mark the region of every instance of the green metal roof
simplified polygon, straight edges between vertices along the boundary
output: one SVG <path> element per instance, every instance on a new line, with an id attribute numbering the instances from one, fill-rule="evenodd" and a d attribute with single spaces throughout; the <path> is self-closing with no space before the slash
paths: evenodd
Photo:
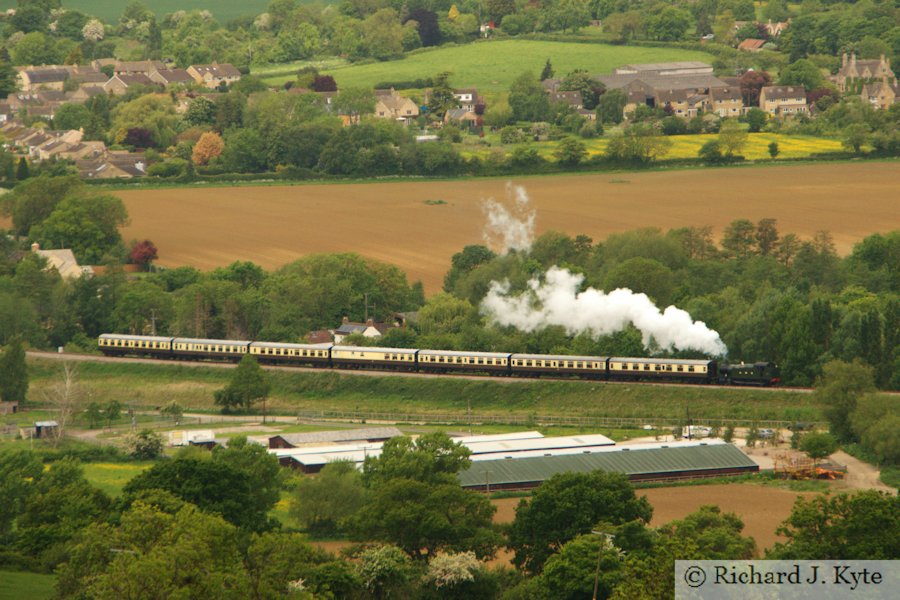
<path id="1" fill-rule="evenodd" d="M 503 459 L 473 462 L 469 469 L 460 473 L 459 477 L 462 487 L 484 486 L 487 477 L 491 485 L 512 484 L 543 481 L 558 473 L 569 472 L 591 472 L 596 470 L 625 473 L 630 476 L 649 474 L 755 467 L 755 463 L 739 449 L 731 444 L 715 444 L 662 448 L 618 448 L 614 451 L 514 459 Z"/>

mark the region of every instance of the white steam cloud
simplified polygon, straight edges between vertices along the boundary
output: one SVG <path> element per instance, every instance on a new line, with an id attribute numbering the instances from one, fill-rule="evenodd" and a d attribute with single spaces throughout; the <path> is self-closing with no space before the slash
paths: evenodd
<path id="1" fill-rule="evenodd" d="M 529 205 L 529 198 L 524 187 L 507 183 L 506 190 L 506 202 L 502 203 L 492 199 L 486 200 L 483 204 L 483 210 L 486 216 L 487 222 L 483 236 L 487 245 L 500 254 L 506 254 L 511 250 L 526 251 L 530 249 L 534 238 L 536 212 Z"/>
<path id="2" fill-rule="evenodd" d="M 710 329 L 702 321 L 694 321 L 686 311 L 670 305 L 663 312 L 644 294 L 621 288 L 608 293 L 592 288 L 579 292 L 584 276 L 553 266 L 546 274 L 543 283 L 536 279 L 529 281 L 529 290 L 517 296 L 510 296 L 508 280 L 501 283 L 494 281 L 480 308 L 495 323 L 528 332 L 539 330 L 552 325 L 563 326 L 570 335 L 588 332 L 596 337 L 613 334 L 632 324 L 641 332 L 643 344 L 648 349 L 652 346 L 662 349 L 699 350 L 710 356 L 723 356 L 728 352 L 718 333 Z"/>

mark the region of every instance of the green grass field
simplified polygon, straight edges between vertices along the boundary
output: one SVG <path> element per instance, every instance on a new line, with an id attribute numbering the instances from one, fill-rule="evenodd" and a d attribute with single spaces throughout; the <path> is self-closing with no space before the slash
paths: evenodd
<path id="1" fill-rule="evenodd" d="M 327 71 L 336 79 L 339 87 L 371 87 L 380 82 L 406 80 L 430 77 L 444 71 L 452 72 L 451 84 L 457 87 L 475 87 L 490 100 L 507 91 L 511 82 L 523 72 L 529 70 L 538 75 L 549 57 L 557 75 L 563 75 L 575 69 L 583 69 L 593 74 L 610 73 L 616 67 L 630 63 L 698 60 L 712 63 L 712 56 L 705 53 L 674 48 L 652 48 L 599 44 L 506 39 L 416 51 L 399 60 L 340 67 Z M 273 75 L 271 69 L 262 73 L 269 84 L 281 84 L 294 78 L 298 65 L 289 74 Z"/>
<path id="2" fill-rule="evenodd" d="M 470 408 L 472 414 L 498 417 L 515 416 L 518 420 L 533 414 L 581 417 L 611 417 L 678 420 L 683 418 L 688 407 L 693 418 L 807 421 L 821 421 L 821 407 L 815 404 L 811 395 L 785 390 L 775 390 L 608 384 L 599 382 L 549 381 L 468 380 L 455 378 L 367 377 L 330 372 L 322 373 L 277 370 L 271 372 L 272 390 L 267 409 L 273 414 L 289 414 L 294 411 L 350 411 L 458 415 L 462 421 Z M 225 386 L 230 378 L 230 368 L 194 368 L 169 364 L 79 363 L 78 371 L 81 384 L 98 402 L 118 401 L 151 408 L 175 400 L 185 407 L 214 411 L 213 392 Z M 37 397 L 58 378 L 59 364 L 51 361 L 32 361 L 30 393 Z"/>
<path id="3" fill-rule="evenodd" d="M 83 467 L 86 479 L 93 485 L 113 497 L 120 495 L 125 484 L 131 479 L 153 465 L 153 462 L 135 462 L 119 463 L 97 462 L 95 463 L 83 463 Z"/>
<path id="4" fill-rule="evenodd" d="M 181 10 L 209 10 L 219 22 L 223 23 L 236 17 L 248 15 L 257 15 L 265 11 L 270 0 L 148 0 L 143 3 L 159 17 Z M 96 16 L 108 23 L 117 23 L 128 3 L 126 0 L 62 0 L 63 7 L 69 9 L 76 10 L 92 16 Z M 14 8 L 18 5 L 17 0 L 0 0 L 0 9 Z"/>
<path id="5" fill-rule="evenodd" d="M 0 600 L 41 600 L 51 598 L 54 590 L 55 576 L 46 574 L 0 570 Z"/>

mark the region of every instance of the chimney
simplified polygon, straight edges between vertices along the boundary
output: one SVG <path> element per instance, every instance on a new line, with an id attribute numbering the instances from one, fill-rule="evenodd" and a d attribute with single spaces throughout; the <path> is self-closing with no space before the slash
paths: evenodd
<path id="1" fill-rule="evenodd" d="M 342 324 L 346 324 L 349 323 L 349 317 L 347 316 L 343 316 L 342 320 Z"/>
<path id="2" fill-rule="evenodd" d="M 32 252 L 36 252 L 40 250 L 40 244 L 36 242 L 34 243 L 32 243 L 31 248 Z"/>
<path id="3" fill-rule="evenodd" d="M 370 318 L 370 319 L 367 320 L 366 325 L 369 327 L 373 327 L 374 325 L 374 320 Z"/>

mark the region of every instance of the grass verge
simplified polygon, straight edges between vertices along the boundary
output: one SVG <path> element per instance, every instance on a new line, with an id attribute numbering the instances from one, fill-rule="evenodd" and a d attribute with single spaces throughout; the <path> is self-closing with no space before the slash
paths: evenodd
<path id="1" fill-rule="evenodd" d="M 10 571 L 0 570 L 0 600 L 40 600 L 52 598 L 56 577 L 53 575 L 19 571 Z"/>

